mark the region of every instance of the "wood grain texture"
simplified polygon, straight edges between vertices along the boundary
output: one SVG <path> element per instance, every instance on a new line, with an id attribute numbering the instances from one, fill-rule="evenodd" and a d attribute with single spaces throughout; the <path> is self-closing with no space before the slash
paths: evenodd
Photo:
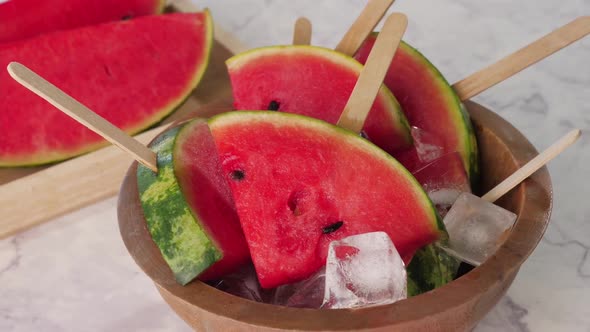
<path id="1" fill-rule="evenodd" d="M 404 14 L 394 13 L 389 16 L 377 38 L 351 94 L 337 123 L 338 126 L 348 129 L 354 132 L 360 132 L 370 111 L 400 42 L 408 24 L 407 18 Z"/>
<path id="2" fill-rule="evenodd" d="M 311 45 L 312 29 L 312 25 L 310 20 L 304 17 L 301 17 L 296 20 L 294 27 L 293 40 L 293 45 Z"/>
<path id="3" fill-rule="evenodd" d="M 584 16 L 578 18 L 562 27 L 557 29 L 541 38 L 513 53 L 493 64 L 453 84 L 453 87 L 461 100 L 463 101 L 471 98 L 518 73 L 519 72 L 586 36 L 590 33 L 590 16 Z"/>
<path id="4" fill-rule="evenodd" d="M 383 17 L 391 5 L 393 4 L 394 0 L 369 0 L 369 1 L 355 21 L 335 48 L 335 50 L 350 56 L 353 56 L 358 50 L 367 37 Z"/>
<path id="5" fill-rule="evenodd" d="M 30 228 L 56 217 L 94 203 L 117 194 L 126 169 L 132 161 L 125 153 L 105 142 L 105 148 L 56 164 L 34 167 L 0 168 L 0 204 L 4 213 L 0 221 L 0 239 Z M 139 136 L 144 143 L 171 123 L 196 116 L 207 117 L 217 113 L 231 109 L 231 86 L 224 61 L 234 54 L 230 49 L 239 50 L 244 46 L 234 42 L 235 38 L 222 34 L 216 28 L 214 41 L 209 64 L 200 84 L 180 107 L 166 118 L 158 128 Z M 168 7 L 167 12 L 181 11 L 176 7 Z M 192 7 L 184 7 L 185 10 L 196 10 Z M 191 1 L 179 1 L 186 4 Z"/>
<path id="6" fill-rule="evenodd" d="M 225 293 L 199 281 L 194 281 L 185 286 L 178 285 L 149 234 L 139 201 L 136 177 L 136 162 L 130 168 L 122 186 L 118 204 L 118 215 L 120 232 L 126 247 L 137 264 L 153 280 L 161 295 L 174 311 L 194 329 L 200 331 L 417 331 L 470 331 L 493 307 L 507 291 L 522 264 L 536 247 L 548 224 L 552 205 L 552 187 L 547 169 L 543 168 L 506 195 L 497 204 L 517 214 L 518 220 L 506 241 L 490 259 L 460 278 L 436 290 L 389 305 L 352 310 L 315 310 L 283 307 L 254 302 Z M 488 190 L 508 176 L 538 153 L 526 138 L 511 125 L 496 114 L 472 102 L 467 102 L 466 106 L 473 120 L 479 146 L 482 169 L 482 190 Z"/>

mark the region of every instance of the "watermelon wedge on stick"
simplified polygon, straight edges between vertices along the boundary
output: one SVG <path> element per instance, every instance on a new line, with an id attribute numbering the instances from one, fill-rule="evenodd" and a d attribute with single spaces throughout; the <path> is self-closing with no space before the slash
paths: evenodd
<path id="1" fill-rule="evenodd" d="M 215 279 L 233 271 L 250 260 L 250 254 L 237 215 L 229 187 L 222 175 L 216 148 L 207 124 L 204 120 L 197 119 L 186 125 L 168 130 L 151 143 L 150 147 L 157 153 L 158 163 L 157 173 L 144 166 L 137 167 L 137 181 L 140 198 L 148 229 L 151 235 L 178 282 L 184 285 L 198 276 L 202 280 Z"/>
<path id="2" fill-rule="evenodd" d="M 590 21 L 589 16 L 581 16 L 487 67 L 474 73 L 450 86 L 439 71 L 418 51 L 406 43 L 401 44 L 395 57 L 390 66 L 389 71 L 384 83 L 398 99 L 410 124 L 437 136 L 445 153 L 460 152 L 466 170 L 474 187 L 477 183 L 478 170 L 476 142 L 468 116 L 460 101 L 468 99 L 495 85 L 588 35 L 589 31 L 586 27 Z M 416 170 L 426 165 L 417 160 L 415 151 L 408 151 L 394 155 L 410 170 Z M 365 62 L 378 34 L 374 32 L 365 42 L 354 57 L 361 62 Z"/>
<path id="3" fill-rule="evenodd" d="M 142 17 L 129 21 L 109 23 L 77 29 L 60 31 L 21 41 L 0 46 L 0 66 L 5 66 L 12 61 L 18 61 L 32 68 L 48 80 L 93 109 L 98 114 L 131 135 L 152 126 L 179 106 L 199 82 L 207 66 L 212 42 L 212 21 L 208 11 L 191 14 L 174 14 Z M 61 160 L 84 153 L 105 145 L 105 141 L 67 116 L 56 111 L 53 107 L 13 81 L 5 71 L 0 76 L 2 91 L 0 95 L 0 166 L 36 165 Z"/>
<path id="4" fill-rule="evenodd" d="M 474 183 L 477 178 L 478 171 L 477 152 L 477 145 L 470 120 L 461 102 L 454 91 L 438 70 L 420 53 L 408 44 L 402 42 L 390 66 L 384 83 L 392 92 L 400 102 L 401 107 L 410 124 L 424 131 L 435 139 L 434 144 L 442 148 L 442 154 L 457 152 L 461 155 L 465 169 Z M 397 151 L 392 154 L 411 171 L 415 171 L 426 166 L 429 162 L 421 162 L 418 153 L 413 147 L 404 151 Z M 366 61 L 378 35 L 379 34 L 371 34 L 354 57 L 362 63 Z"/>
<path id="5" fill-rule="evenodd" d="M 314 46 L 289 45 L 258 48 L 235 56 L 226 61 L 232 86 L 235 110 L 272 110 L 309 116 L 336 124 L 355 85 L 363 67 L 354 59 L 331 50 Z M 392 152 L 411 145 L 411 138 L 408 123 L 395 99 L 389 90 L 383 86 L 379 91 L 362 132 L 373 142 L 387 151 Z"/>
<path id="6" fill-rule="evenodd" d="M 141 16 L 161 13 L 165 4 L 165 0 L 53 0 L 49 1 L 29 0 L 11 0 L 0 4 L 0 43 L 11 42 L 59 30 L 69 29 L 98 24 L 111 21 L 125 20 Z"/>
<path id="7" fill-rule="evenodd" d="M 223 171 L 230 184 L 239 217 L 261 285 L 266 288 L 297 281 L 308 277 L 324 264 L 330 242 L 350 235 L 383 230 L 390 236 L 400 254 L 407 259 L 419 248 L 440 238 L 442 226 L 431 202 L 411 174 L 390 156 L 372 144 L 351 132 L 312 118 L 278 112 L 232 112 L 213 117 L 209 123 L 221 160 Z"/>

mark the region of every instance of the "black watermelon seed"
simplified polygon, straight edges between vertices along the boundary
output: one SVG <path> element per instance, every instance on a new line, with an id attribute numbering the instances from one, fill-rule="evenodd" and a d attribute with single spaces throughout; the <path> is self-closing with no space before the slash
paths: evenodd
<path id="1" fill-rule="evenodd" d="M 236 170 L 232 172 L 231 173 L 231 178 L 234 180 L 240 181 L 244 179 L 245 178 L 245 174 L 244 171 L 240 170 Z"/>
<path id="2" fill-rule="evenodd" d="M 367 134 L 364 130 L 361 130 L 359 134 L 360 136 L 361 137 L 366 139 L 370 139 L 369 138 Z"/>
<path id="3" fill-rule="evenodd" d="M 109 68 L 106 64 L 103 64 L 103 66 L 105 73 L 108 77 L 112 77 L 112 74 Z"/>
<path id="4" fill-rule="evenodd" d="M 323 228 L 322 230 L 323 234 L 328 234 L 332 233 L 336 231 L 343 225 L 343 221 L 338 221 L 335 223 L 330 225 Z"/>
<path id="5" fill-rule="evenodd" d="M 276 111 L 278 111 L 281 104 L 274 100 L 272 100 L 269 104 L 267 108 L 267 110 Z"/>
<path id="6" fill-rule="evenodd" d="M 133 18 L 133 15 L 132 14 L 128 14 L 124 16 L 120 19 L 124 21 L 129 20 Z"/>

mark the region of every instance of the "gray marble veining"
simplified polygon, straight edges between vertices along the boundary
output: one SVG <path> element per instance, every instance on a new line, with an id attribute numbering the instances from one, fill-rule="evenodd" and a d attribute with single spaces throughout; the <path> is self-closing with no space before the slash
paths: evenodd
<path id="1" fill-rule="evenodd" d="M 553 218 L 545 236 L 534 253 L 522 268 L 508 294 L 477 327 L 476 331 L 588 331 L 590 324 L 590 257 L 590 205 L 586 202 L 590 194 L 588 180 L 590 157 L 590 38 L 586 38 L 542 62 L 474 98 L 506 118 L 520 130 L 541 150 L 573 127 L 582 128 L 584 135 L 578 143 L 549 165 L 555 193 Z M 148 279 L 131 260 L 120 239 L 116 223 L 116 199 L 110 199 L 58 219 L 30 231 L 0 242 L 0 331 L 185 331 L 189 328 L 165 305 Z M 459 0 L 398 0 L 393 9 L 407 14 L 411 20 L 405 39 L 424 53 L 443 73 L 450 82 L 454 82 L 579 16 L 590 14 L 590 0 L 489 0 L 481 1 Z M 298 16 L 307 16 L 314 24 L 312 43 L 328 47 L 334 46 L 366 2 L 358 0 L 201 0 L 194 3 L 209 8 L 218 24 L 236 35 L 250 47 L 290 43 L 293 23 Z"/>

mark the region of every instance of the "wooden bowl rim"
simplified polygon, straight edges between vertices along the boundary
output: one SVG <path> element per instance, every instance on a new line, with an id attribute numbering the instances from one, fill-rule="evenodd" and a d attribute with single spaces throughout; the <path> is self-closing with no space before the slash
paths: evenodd
<path id="1" fill-rule="evenodd" d="M 125 232 L 126 227 L 122 211 L 129 207 L 122 207 L 121 196 L 119 203 L 119 225 L 124 242 L 135 261 L 156 284 L 186 304 L 228 320 L 235 320 L 251 326 L 282 329 L 323 330 L 327 327 L 331 330 L 347 330 L 351 329 L 389 327 L 409 321 L 432 318 L 436 314 L 454 307 L 477 304 L 476 300 L 484 295 L 486 290 L 505 282 L 510 283 L 512 278 L 540 241 L 549 222 L 552 206 L 552 186 L 547 168 L 544 167 L 515 189 L 519 200 L 518 220 L 507 240 L 491 258 L 467 274 L 440 288 L 393 304 L 359 309 L 318 310 L 314 309 L 289 308 L 251 301 L 226 293 L 197 280 L 185 286 L 181 286 L 175 282 L 171 272 L 164 262 L 154 242 L 139 244 L 150 248 L 150 254 L 156 252 L 158 257 L 139 257 L 146 249 L 136 249 L 138 245 Z M 520 166 L 537 154 L 536 149 L 514 126 L 490 110 L 474 102 L 469 101 L 465 104 L 476 127 L 480 130 L 489 130 L 507 147 L 515 164 Z M 122 196 L 134 195 L 137 200 L 137 183 L 133 184 L 137 164 L 135 161 L 130 168 L 121 189 Z M 142 211 L 137 212 L 136 217 L 132 214 L 134 220 L 143 220 Z M 155 261 L 163 265 L 156 268 L 150 265 Z M 162 269 L 166 271 L 162 277 Z"/>

